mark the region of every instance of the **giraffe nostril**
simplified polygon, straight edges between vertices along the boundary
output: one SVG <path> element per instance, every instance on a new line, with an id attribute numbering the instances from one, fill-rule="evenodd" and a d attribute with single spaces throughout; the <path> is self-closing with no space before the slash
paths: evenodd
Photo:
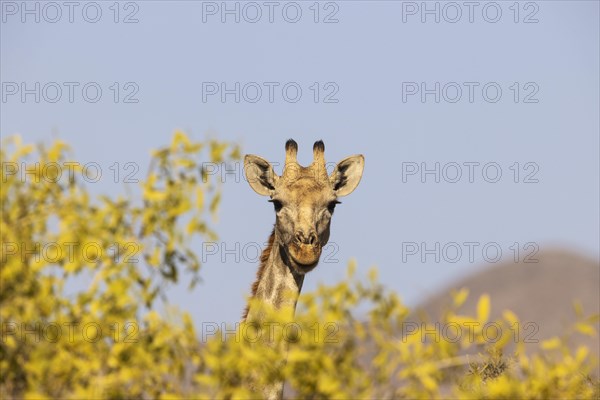
<path id="1" fill-rule="evenodd" d="M 315 232 L 311 232 L 307 234 L 306 235 L 303 231 L 299 230 L 300 231 L 297 231 L 295 235 L 295 239 L 298 243 L 303 244 L 315 245 L 317 242 L 317 237 Z"/>

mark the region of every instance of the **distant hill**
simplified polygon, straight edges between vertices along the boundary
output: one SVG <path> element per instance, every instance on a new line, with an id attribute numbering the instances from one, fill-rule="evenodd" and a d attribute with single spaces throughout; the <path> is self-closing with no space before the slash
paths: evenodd
<path id="1" fill-rule="evenodd" d="M 477 301 L 480 295 L 486 293 L 490 295 L 492 312 L 491 319 L 499 317 L 504 309 L 508 309 L 516 313 L 523 325 L 528 322 L 534 322 L 540 329 L 530 337 L 540 340 L 563 334 L 566 328 L 576 320 L 573 304 L 575 300 L 582 304 L 585 316 L 600 313 L 600 266 L 599 262 L 568 251 L 558 250 L 545 250 L 535 257 L 540 261 L 536 263 L 503 263 L 482 271 L 448 286 L 445 290 L 423 302 L 417 309 L 416 316 L 427 315 L 430 321 L 438 320 L 443 310 L 451 303 L 450 290 L 465 287 L 470 289 L 470 295 L 462 309 L 467 314 L 474 315 Z M 598 338 L 588 338 L 577 334 L 578 342 L 572 344 L 586 344 L 598 356 L 600 349 Z M 538 345 L 530 344 L 526 346 L 528 352 L 534 350 Z M 534 333 L 531 326 L 527 333 Z"/>

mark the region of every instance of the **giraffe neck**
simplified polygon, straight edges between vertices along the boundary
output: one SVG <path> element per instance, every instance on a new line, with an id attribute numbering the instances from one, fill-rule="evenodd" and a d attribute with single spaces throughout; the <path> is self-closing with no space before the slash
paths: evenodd
<path id="1" fill-rule="evenodd" d="M 285 318 L 293 319 L 296 303 L 302 287 L 304 275 L 296 273 L 291 267 L 283 247 L 283 243 L 279 239 L 274 229 L 269 238 L 268 244 L 261 254 L 261 260 L 256 279 L 252 287 L 252 298 L 261 300 L 277 309 L 284 308 L 291 311 L 291 315 L 286 315 Z M 280 381 L 259 389 L 262 393 L 263 398 L 270 400 L 279 400 L 283 398 L 284 381 Z M 263 317 L 248 306 L 246 309 L 242 320 L 249 321 L 261 321 Z M 253 391 L 258 389 L 255 384 L 249 383 Z"/>
<path id="2" fill-rule="evenodd" d="M 304 274 L 299 274 L 292 269 L 288 258 L 283 248 L 283 244 L 279 239 L 274 229 L 269 238 L 268 244 L 261 254 L 260 265 L 257 273 L 257 277 L 252 287 L 252 298 L 259 299 L 272 306 L 278 309 L 284 306 L 292 306 L 292 310 L 295 310 L 296 302 L 301 290 L 304 278 Z M 247 307 L 242 320 L 254 318 L 251 308 Z"/>

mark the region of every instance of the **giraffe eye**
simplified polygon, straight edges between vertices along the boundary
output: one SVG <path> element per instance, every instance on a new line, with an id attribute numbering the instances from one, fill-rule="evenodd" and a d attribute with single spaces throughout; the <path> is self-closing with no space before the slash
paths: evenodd
<path id="1" fill-rule="evenodd" d="M 329 212 L 333 214 L 336 204 L 340 204 L 342 203 L 336 200 L 334 201 L 329 202 L 327 207 Z"/>
<path id="2" fill-rule="evenodd" d="M 267 201 L 273 203 L 275 211 L 278 212 L 280 211 L 283 206 L 282 202 L 278 200 L 272 199 Z"/>

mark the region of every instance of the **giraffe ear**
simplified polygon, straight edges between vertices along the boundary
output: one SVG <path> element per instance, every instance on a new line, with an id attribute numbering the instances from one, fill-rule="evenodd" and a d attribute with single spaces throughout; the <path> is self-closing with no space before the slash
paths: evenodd
<path id="1" fill-rule="evenodd" d="M 337 164 L 329 179 L 337 196 L 340 197 L 345 196 L 353 192 L 358 185 L 361 179 L 364 167 L 364 157 L 361 155 L 354 155 L 344 159 Z"/>
<path id="2" fill-rule="evenodd" d="M 244 168 L 248 182 L 251 188 L 260 195 L 266 196 L 274 193 L 276 176 L 270 163 L 266 160 L 260 157 L 253 155 L 246 155 L 244 159 Z"/>

